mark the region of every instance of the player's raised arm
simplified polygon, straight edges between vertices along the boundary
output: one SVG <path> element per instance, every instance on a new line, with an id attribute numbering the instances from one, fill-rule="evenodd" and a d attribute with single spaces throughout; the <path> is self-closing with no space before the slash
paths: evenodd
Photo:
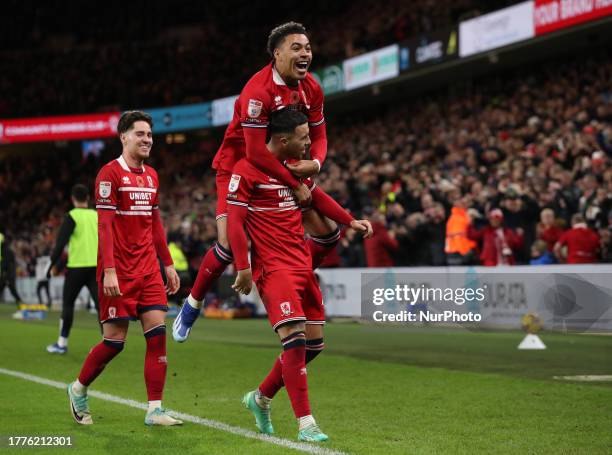
<path id="1" fill-rule="evenodd" d="M 326 126 L 323 111 L 323 93 L 319 85 L 314 80 L 312 83 L 316 85 L 315 95 L 312 101 L 312 105 L 308 112 L 308 121 L 311 141 L 310 150 L 310 160 L 301 160 L 295 163 L 287 164 L 287 168 L 296 176 L 302 178 L 307 178 L 315 175 L 319 173 L 325 160 L 327 152 L 327 141 Z"/>
<path id="2" fill-rule="evenodd" d="M 318 173 L 319 172 L 326 158 L 327 150 L 327 142 L 326 125 L 323 113 L 323 90 L 317 85 L 317 90 L 315 99 L 313 101 L 313 105 L 309 113 L 309 126 L 311 142 L 310 153 L 311 159 L 317 163 L 319 167 Z"/>

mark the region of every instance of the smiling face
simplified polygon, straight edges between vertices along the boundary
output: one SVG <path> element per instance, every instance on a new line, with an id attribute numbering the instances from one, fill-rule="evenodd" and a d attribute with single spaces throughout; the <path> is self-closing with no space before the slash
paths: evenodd
<path id="1" fill-rule="evenodd" d="M 305 79 L 309 67 L 312 61 L 312 51 L 310 43 L 307 36 L 303 34 L 291 34 L 286 36 L 274 51 L 275 67 L 287 85 L 294 85 L 299 81 Z"/>
<path id="2" fill-rule="evenodd" d="M 282 148 L 281 154 L 283 159 L 301 160 L 304 157 L 307 149 L 311 143 L 309 135 L 309 128 L 307 123 L 297 126 L 292 134 L 283 135 L 280 139 L 280 141 Z"/>
<path id="3" fill-rule="evenodd" d="M 145 121 L 140 120 L 134 122 L 131 128 L 121 134 L 121 140 L 124 150 L 130 157 L 136 161 L 141 162 L 148 158 L 150 153 L 153 142 L 152 135 L 152 131 L 150 125 Z"/>

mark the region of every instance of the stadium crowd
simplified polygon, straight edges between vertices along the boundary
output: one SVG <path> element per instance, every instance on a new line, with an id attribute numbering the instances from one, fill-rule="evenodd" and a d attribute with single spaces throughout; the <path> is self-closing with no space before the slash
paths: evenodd
<path id="1" fill-rule="evenodd" d="M 364 242 L 347 231 L 327 266 L 408 266 L 482 263 L 486 265 L 564 262 L 610 262 L 612 257 L 610 245 L 612 224 L 612 90 L 612 57 L 607 51 L 571 62 L 545 63 L 536 68 L 482 78 L 457 94 L 438 93 L 367 114 L 328 118 L 329 152 L 318 183 L 356 216 L 369 216 L 375 223 L 375 238 Z M 82 161 L 69 153 L 35 158 L 21 157 L 0 161 L 0 221 L 16 252 L 21 274 L 31 274 L 36 257 L 52 246 L 54 232 L 68 206 L 69 189 L 76 180 L 91 186 L 98 167 L 118 153 L 114 143 L 98 158 L 92 155 Z M 209 168 L 220 139 L 218 131 L 207 138 L 169 145 L 159 136 L 152 154 L 155 167 L 160 171 L 162 202 L 168 231 L 185 252 L 194 270 L 201 256 L 215 239 L 213 170 Z"/>
<path id="2" fill-rule="evenodd" d="M 59 1 L 40 2 L 11 0 L 6 7 L 10 11 L 27 10 L 27 14 L 6 14 L 0 20 L 0 118 L 71 114 L 131 108 L 146 108 L 200 102 L 237 94 L 256 68 L 264 66 L 268 59 L 265 49 L 267 35 L 274 26 L 294 17 L 295 11 L 303 10 L 303 4 L 294 0 L 276 3 L 273 9 L 265 2 L 246 2 L 242 0 L 227 0 L 223 2 L 195 2 L 184 0 L 173 2 L 105 2 L 105 7 L 75 1 L 73 6 Z M 299 17 L 312 34 L 315 68 L 423 33 L 456 24 L 460 18 L 500 8 L 516 1 L 502 0 L 431 0 L 379 2 L 374 0 L 336 1 L 313 0 Z M 351 28 L 337 25 L 351 23 Z"/>

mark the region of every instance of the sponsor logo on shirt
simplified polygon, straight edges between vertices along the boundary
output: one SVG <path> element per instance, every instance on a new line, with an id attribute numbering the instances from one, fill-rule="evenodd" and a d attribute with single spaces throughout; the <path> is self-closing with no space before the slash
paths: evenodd
<path id="1" fill-rule="evenodd" d="M 261 101 L 253 99 L 249 99 L 249 102 L 247 112 L 249 117 L 256 118 L 260 116 L 263 107 L 263 103 Z"/>
<path id="2" fill-rule="evenodd" d="M 228 188 L 229 192 L 235 192 L 238 190 L 241 177 L 241 176 L 236 174 L 232 174 Z"/>
<path id="3" fill-rule="evenodd" d="M 99 184 L 99 195 L 103 198 L 107 198 L 109 197 L 111 193 L 111 189 L 112 185 L 111 182 L 107 181 L 101 181 Z"/>

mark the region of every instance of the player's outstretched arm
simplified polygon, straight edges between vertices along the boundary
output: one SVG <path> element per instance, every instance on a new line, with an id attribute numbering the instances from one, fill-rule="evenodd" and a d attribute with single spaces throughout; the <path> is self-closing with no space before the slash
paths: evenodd
<path id="1" fill-rule="evenodd" d="M 247 206 L 230 204 L 228 206 L 227 234 L 229 243 L 234 257 L 234 263 L 238 274 L 235 282 L 231 287 L 238 292 L 246 295 L 251 292 L 252 284 L 252 275 L 250 265 L 248 258 L 248 241 L 244 227 L 245 225 L 248 212 Z"/>

